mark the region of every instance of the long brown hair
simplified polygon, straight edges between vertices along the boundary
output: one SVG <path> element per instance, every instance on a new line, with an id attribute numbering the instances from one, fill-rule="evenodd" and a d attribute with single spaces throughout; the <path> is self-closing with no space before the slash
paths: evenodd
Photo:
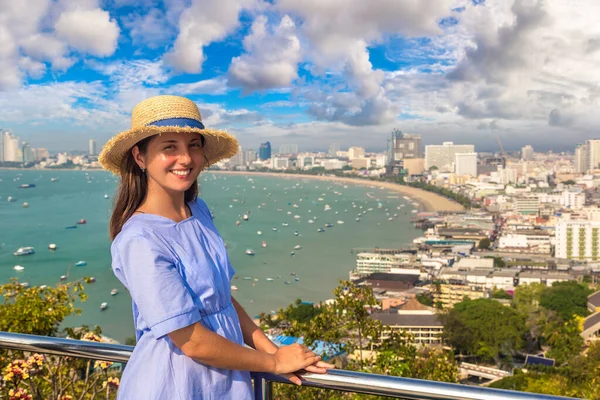
<path id="1" fill-rule="evenodd" d="M 121 231 L 123 226 L 139 207 L 145 199 L 148 190 L 148 186 L 146 173 L 142 171 L 135 161 L 132 152 L 128 151 L 123 159 L 121 167 L 121 178 L 115 199 L 109 227 L 110 237 L 112 241 Z M 185 192 L 184 197 L 186 203 L 196 200 L 198 193 L 197 179 Z M 139 150 L 142 155 L 146 154 L 149 142 L 156 137 L 152 136 L 137 143 Z"/>

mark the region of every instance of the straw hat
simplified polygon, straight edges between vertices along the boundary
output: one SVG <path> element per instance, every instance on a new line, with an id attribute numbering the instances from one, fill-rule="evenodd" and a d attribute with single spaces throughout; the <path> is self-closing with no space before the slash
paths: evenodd
<path id="1" fill-rule="evenodd" d="M 205 138 L 204 151 L 208 163 L 207 167 L 223 159 L 233 157 L 238 152 L 238 141 L 234 136 L 224 131 L 205 128 L 202 122 L 199 110 L 194 102 L 186 98 L 177 96 L 164 95 L 152 97 L 141 102 L 133 109 L 132 116 L 131 129 L 120 133 L 113 137 L 107 142 L 99 156 L 99 161 L 102 167 L 118 175 L 121 175 L 121 167 L 124 155 L 140 141 L 148 137 L 166 132 L 185 132 L 201 134 Z"/>

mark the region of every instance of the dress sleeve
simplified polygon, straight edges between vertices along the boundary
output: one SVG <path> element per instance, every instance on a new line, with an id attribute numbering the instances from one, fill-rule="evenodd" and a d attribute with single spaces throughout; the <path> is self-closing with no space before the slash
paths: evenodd
<path id="1" fill-rule="evenodd" d="M 120 258 L 120 271 L 114 272 L 123 276 L 130 294 L 138 309 L 140 315 L 148 325 L 156 338 L 161 338 L 169 333 L 196 323 L 201 320 L 200 312 L 192 297 L 190 289 L 176 268 L 171 258 L 148 238 L 141 236 L 133 236 L 119 243 L 116 249 Z"/>

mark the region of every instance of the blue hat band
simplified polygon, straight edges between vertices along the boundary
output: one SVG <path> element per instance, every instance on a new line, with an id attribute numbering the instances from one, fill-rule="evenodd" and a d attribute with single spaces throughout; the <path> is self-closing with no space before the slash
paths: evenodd
<path id="1" fill-rule="evenodd" d="M 187 128 L 185 127 L 194 128 L 201 129 L 201 130 L 205 129 L 204 125 L 199 121 L 189 118 L 170 118 L 166 119 L 160 120 L 147 124 L 147 126 L 152 126 L 163 127 L 165 126 Z"/>

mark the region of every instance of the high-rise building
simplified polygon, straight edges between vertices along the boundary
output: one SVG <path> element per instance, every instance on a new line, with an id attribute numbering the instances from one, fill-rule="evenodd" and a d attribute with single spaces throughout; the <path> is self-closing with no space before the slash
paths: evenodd
<path id="1" fill-rule="evenodd" d="M 533 160 L 534 156 L 534 150 L 532 146 L 528 145 L 527 145 L 523 147 L 521 151 L 521 158 L 526 161 L 528 161 Z"/>
<path id="2" fill-rule="evenodd" d="M 36 158 L 35 149 L 32 148 L 29 144 L 30 143 L 23 143 L 22 148 L 22 160 L 23 164 L 27 164 L 30 163 L 35 162 Z"/>
<path id="3" fill-rule="evenodd" d="M 348 159 L 351 160 L 356 159 L 363 158 L 365 154 L 365 152 L 364 148 L 358 147 L 350 147 L 348 151 Z"/>
<path id="4" fill-rule="evenodd" d="M 279 153 L 282 154 L 297 154 L 298 152 L 298 145 L 296 144 L 282 144 L 279 149 Z"/>
<path id="5" fill-rule="evenodd" d="M 4 136 L 3 131 L 0 127 L 0 162 L 3 162 L 4 160 Z"/>
<path id="6" fill-rule="evenodd" d="M 588 156 L 587 144 L 579 144 L 575 150 L 575 157 L 574 161 L 575 167 L 575 173 L 585 173 L 588 169 L 589 163 L 587 158 Z"/>
<path id="7" fill-rule="evenodd" d="M 270 142 L 266 141 L 268 142 L 262 143 L 260 144 L 259 151 L 259 158 L 262 160 L 267 160 L 271 158 L 271 146 Z"/>
<path id="8" fill-rule="evenodd" d="M 257 157 L 257 153 L 253 150 L 248 150 L 244 152 L 244 164 L 247 165 L 252 162 L 256 161 Z"/>
<path id="9" fill-rule="evenodd" d="M 455 169 L 455 174 L 460 175 L 468 175 L 472 177 L 477 177 L 477 153 L 455 153 L 455 163 L 454 161 Z"/>
<path id="10" fill-rule="evenodd" d="M 89 142 L 89 155 L 92 156 L 97 155 L 97 144 L 96 140 L 92 139 L 90 139 Z"/>
<path id="11" fill-rule="evenodd" d="M 593 139 L 586 142 L 587 146 L 587 152 L 588 170 L 598 169 L 600 166 L 600 139 Z"/>
<path id="12" fill-rule="evenodd" d="M 600 225 L 600 221 L 580 220 L 560 220 L 556 225 L 556 237 L 555 235 L 556 249 L 555 254 L 556 258 L 569 259 L 584 261 L 600 261 L 600 255 Z"/>
<path id="13" fill-rule="evenodd" d="M 431 145 L 425 146 L 425 168 L 429 169 L 436 166 L 440 172 L 451 172 L 454 170 L 455 154 L 460 153 L 474 153 L 474 145 L 456 145 L 451 142 L 445 142 L 441 145 Z"/>
<path id="14" fill-rule="evenodd" d="M 49 158 L 49 153 L 47 149 L 45 148 L 37 148 L 36 151 L 36 159 L 37 161 L 41 161 Z"/>
<path id="15" fill-rule="evenodd" d="M 3 136 L 4 138 L 4 161 L 9 162 L 22 162 L 21 156 L 20 141 L 18 137 L 16 137 L 9 132 L 5 131 Z"/>
<path id="16" fill-rule="evenodd" d="M 421 137 L 420 135 L 411 134 L 407 134 L 395 128 L 392 132 L 390 162 L 394 163 L 409 158 L 422 158 L 423 156 Z"/>
<path id="17" fill-rule="evenodd" d="M 332 143 L 330 145 L 329 144 L 328 155 L 335 157 L 338 151 L 340 150 L 339 143 Z"/>

